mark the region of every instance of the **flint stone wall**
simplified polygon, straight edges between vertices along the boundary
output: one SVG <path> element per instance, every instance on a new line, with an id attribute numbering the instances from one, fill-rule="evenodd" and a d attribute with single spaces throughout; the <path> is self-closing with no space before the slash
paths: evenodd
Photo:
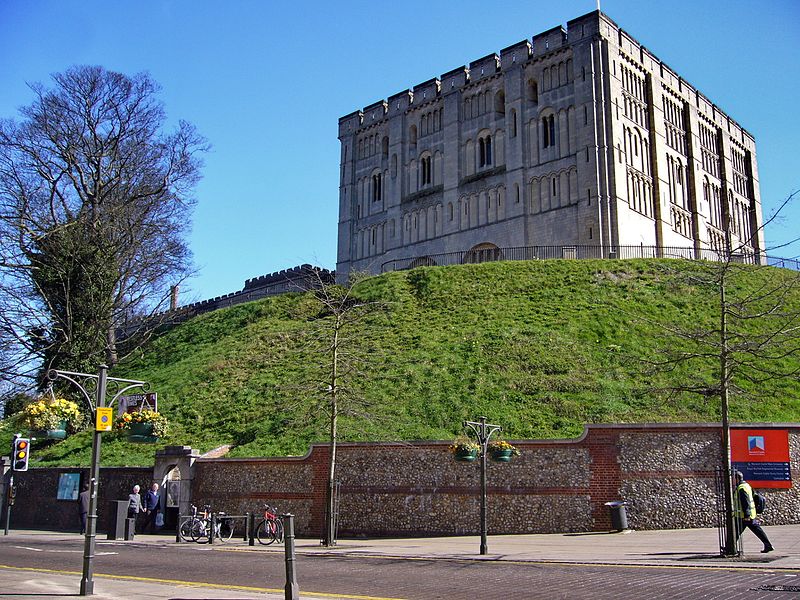
<path id="1" fill-rule="evenodd" d="M 591 531 L 611 530 L 608 501 L 626 500 L 629 525 L 636 530 L 716 526 L 717 508 L 715 470 L 720 462 L 721 429 L 714 424 L 676 424 L 672 425 L 590 425 L 578 440 L 513 441 L 522 453 L 509 463 L 487 463 L 488 525 L 490 534 Z M 448 450 L 449 442 L 411 442 L 407 443 L 341 443 L 337 450 L 337 473 L 339 501 L 339 534 L 343 536 L 407 536 L 479 534 L 480 463 L 455 463 Z M 200 458 L 194 463 L 190 502 L 235 515 L 249 512 L 262 513 L 264 502 L 295 515 L 296 534 L 307 538 L 321 535 L 325 518 L 329 447 L 318 443 L 303 457 L 256 459 Z M 55 501 L 58 473 L 81 469 L 35 469 L 14 475 L 19 489 L 11 527 L 77 528 L 77 503 Z M 145 469 L 102 469 L 101 474 L 101 525 L 109 499 L 125 499 L 133 483 L 147 484 L 153 472 Z M 767 498 L 766 525 L 800 523 L 800 493 L 795 485 L 789 489 L 762 490 Z M 793 481 L 800 479 L 800 424 L 749 424 L 737 426 L 749 429 L 779 429 L 788 431 Z"/>

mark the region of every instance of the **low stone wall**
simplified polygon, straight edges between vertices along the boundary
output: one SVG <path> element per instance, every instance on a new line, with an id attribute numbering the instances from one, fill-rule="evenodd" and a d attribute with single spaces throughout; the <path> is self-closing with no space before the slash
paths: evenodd
<path id="1" fill-rule="evenodd" d="M 581 439 L 514 442 L 522 454 L 510 463 L 488 463 L 488 521 L 492 534 L 607 530 L 611 528 L 608 501 L 623 500 L 628 503 L 629 525 L 636 529 L 653 529 L 716 526 L 715 469 L 720 462 L 720 428 L 710 424 L 670 425 L 589 426 Z M 479 464 L 453 462 L 445 442 L 339 444 L 336 476 L 339 482 L 339 531 L 342 536 L 400 536 L 476 534 L 479 520 Z M 295 515 L 298 534 L 304 536 L 319 535 L 324 524 L 328 447 L 316 444 L 305 457 L 281 459 L 199 459 L 192 491 L 194 500 L 228 512 L 260 511 L 265 501 Z M 766 491 L 770 507 L 764 519 L 768 525 L 799 522 L 800 493 L 793 489 Z M 751 425 L 747 427 L 789 429 L 792 465 L 800 460 L 800 425 Z"/>
<path id="2" fill-rule="evenodd" d="M 514 441 L 522 454 L 508 463 L 488 463 L 488 525 L 492 534 L 593 531 L 610 530 L 610 514 L 605 502 L 623 500 L 628 504 L 629 525 L 635 529 L 709 527 L 717 525 L 715 469 L 720 462 L 721 430 L 717 425 L 678 424 L 674 425 L 591 425 L 578 440 Z M 339 534 L 343 536 L 411 536 L 477 534 L 479 530 L 479 463 L 455 463 L 448 450 L 449 442 L 415 442 L 407 443 L 346 443 L 338 445 L 337 478 L 339 485 Z M 297 534 L 306 538 L 320 535 L 323 530 L 329 454 L 328 445 L 317 444 L 303 457 L 256 459 L 199 458 L 192 467 L 191 502 L 231 514 L 260 513 L 265 502 L 294 514 Z M 11 526 L 77 529 L 77 503 L 55 500 L 59 472 L 77 469 L 34 469 L 17 475 L 19 491 Z M 108 500 L 124 499 L 135 482 L 146 486 L 154 472 L 149 469 L 102 469 L 100 495 L 101 527 L 105 527 Z M 796 488 L 764 491 L 769 505 L 763 519 L 767 525 L 800 523 L 800 490 Z M 788 430 L 793 480 L 800 476 L 800 424 L 752 424 L 747 428 Z"/>

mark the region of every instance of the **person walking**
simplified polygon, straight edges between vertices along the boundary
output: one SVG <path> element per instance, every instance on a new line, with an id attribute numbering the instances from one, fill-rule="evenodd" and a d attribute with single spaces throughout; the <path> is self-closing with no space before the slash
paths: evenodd
<path id="1" fill-rule="evenodd" d="M 142 530 L 143 533 L 150 529 L 151 533 L 156 533 L 157 523 L 156 521 L 161 509 L 160 504 L 160 497 L 158 493 L 159 487 L 158 483 L 153 482 L 149 491 L 145 494 L 144 503 L 144 510 L 147 517 Z"/>
<path id="2" fill-rule="evenodd" d="M 761 552 L 766 553 L 773 551 L 774 549 L 768 537 L 761 527 L 757 519 L 757 515 L 751 486 L 744 479 L 744 474 L 740 471 L 735 471 L 735 477 L 737 485 L 736 490 L 736 537 L 737 545 L 742 532 L 745 527 L 751 530 L 758 538 L 762 542 L 764 546 Z"/>
<path id="3" fill-rule="evenodd" d="M 89 482 L 84 483 L 78 499 L 78 509 L 81 527 L 80 531 L 81 535 L 85 534 L 87 525 L 87 518 L 89 507 Z"/>

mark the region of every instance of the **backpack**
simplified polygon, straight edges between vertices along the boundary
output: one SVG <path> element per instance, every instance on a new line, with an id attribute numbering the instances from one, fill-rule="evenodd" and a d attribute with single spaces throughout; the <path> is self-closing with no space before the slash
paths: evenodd
<path id="1" fill-rule="evenodd" d="M 753 492 L 753 498 L 755 509 L 757 514 L 762 514 L 765 508 L 766 500 L 764 496 L 758 492 Z"/>

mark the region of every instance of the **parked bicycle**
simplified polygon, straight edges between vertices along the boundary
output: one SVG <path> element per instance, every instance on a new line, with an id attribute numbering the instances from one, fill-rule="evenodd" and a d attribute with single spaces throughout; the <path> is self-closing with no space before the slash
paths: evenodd
<path id="1" fill-rule="evenodd" d="M 191 540 L 197 543 L 207 543 L 211 531 L 212 514 L 210 505 L 205 505 L 203 511 L 198 512 L 197 506 L 191 505 L 192 515 L 182 523 L 179 531 L 181 538 L 185 541 Z M 226 517 L 224 512 L 219 512 L 214 515 L 214 538 L 224 542 L 229 541 L 233 536 L 235 527 L 234 518 Z"/>
<path id="2" fill-rule="evenodd" d="M 283 542 L 284 530 L 282 521 L 278 515 L 278 509 L 274 507 L 270 507 L 268 504 L 264 504 L 264 518 L 258 525 L 256 529 L 256 536 L 260 544 L 269 545 L 275 542 L 279 543 Z"/>

